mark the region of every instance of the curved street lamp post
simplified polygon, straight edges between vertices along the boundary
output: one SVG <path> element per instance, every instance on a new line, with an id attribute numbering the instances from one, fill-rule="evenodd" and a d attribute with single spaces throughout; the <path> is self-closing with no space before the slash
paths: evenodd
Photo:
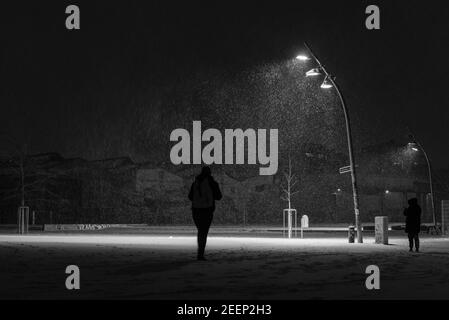
<path id="1" fill-rule="evenodd" d="M 355 225 L 357 232 L 357 242 L 362 244 L 363 240 L 362 231 L 359 215 L 359 197 L 358 193 L 356 169 L 353 151 L 353 147 L 351 129 L 349 115 L 344 98 L 332 75 L 326 70 L 317 57 L 306 43 L 304 43 L 305 46 L 318 65 L 318 67 L 311 70 L 306 73 L 306 76 L 313 76 L 320 75 L 322 71 L 326 77 L 321 85 L 321 88 L 326 89 L 334 87 L 339 97 L 344 115 L 346 127 L 347 138 L 351 177 L 355 218 Z M 296 57 L 298 60 L 303 61 L 309 60 L 308 56 L 301 55 Z"/>
<path id="2" fill-rule="evenodd" d="M 429 180 L 430 192 L 431 201 L 432 213 L 433 221 L 433 225 L 436 231 L 437 226 L 436 225 L 436 218 L 434 200 L 432 177 L 431 165 L 430 160 L 425 150 L 422 146 L 415 138 L 413 134 L 409 134 L 409 138 L 411 139 L 411 142 L 409 142 L 409 146 L 411 146 L 412 150 L 416 152 L 420 150 L 422 151 L 425 157 L 427 164 Z"/>

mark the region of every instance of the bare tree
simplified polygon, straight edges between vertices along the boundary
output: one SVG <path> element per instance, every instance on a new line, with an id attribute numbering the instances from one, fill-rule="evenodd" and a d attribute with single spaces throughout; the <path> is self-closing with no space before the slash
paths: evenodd
<path id="1" fill-rule="evenodd" d="M 20 200 L 21 198 L 20 205 L 25 207 L 25 187 L 26 189 L 25 180 L 25 164 L 26 158 L 27 148 L 26 144 L 21 144 L 15 139 L 11 136 L 4 132 L 0 132 L 0 136 L 3 138 L 13 146 L 13 155 L 5 157 L 5 159 L 2 158 L 3 165 L 7 166 L 13 169 L 17 174 L 19 178 Z M 1 199 L 2 201 L 12 197 L 16 196 L 17 189 L 13 188 L 12 190 L 8 190 L 10 194 L 7 195 L 6 198 Z"/>
<path id="2" fill-rule="evenodd" d="M 292 196 L 297 193 L 299 192 L 299 190 L 295 190 L 295 186 L 297 185 L 299 181 L 295 174 L 292 171 L 291 157 L 289 153 L 289 158 L 288 156 L 289 161 L 288 170 L 284 172 L 284 177 L 285 181 L 281 185 L 282 194 L 281 199 L 284 201 L 288 202 L 288 207 L 290 213 L 291 208 Z"/>

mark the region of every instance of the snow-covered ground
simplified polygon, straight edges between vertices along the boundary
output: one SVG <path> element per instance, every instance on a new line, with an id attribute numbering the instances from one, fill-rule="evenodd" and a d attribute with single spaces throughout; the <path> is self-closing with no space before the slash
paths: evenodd
<path id="1" fill-rule="evenodd" d="M 342 299 L 449 299 L 449 239 L 422 237 L 422 253 L 409 253 L 405 236 L 390 238 L 390 245 L 375 245 L 372 237 L 365 237 L 363 244 L 349 244 L 345 238 L 340 236 L 322 238 L 288 239 L 269 237 L 230 237 L 213 235 L 208 239 L 207 262 L 195 261 L 196 238 L 190 235 L 172 236 L 166 235 L 58 234 L 39 234 L 23 236 L 0 235 L 0 299 L 30 298 L 133 299 Z M 79 266 L 81 273 L 81 289 L 69 291 L 65 287 L 65 267 L 72 264 Z M 365 286 L 365 267 L 375 264 L 380 268 L 380 290 L 367 290 Z"/>

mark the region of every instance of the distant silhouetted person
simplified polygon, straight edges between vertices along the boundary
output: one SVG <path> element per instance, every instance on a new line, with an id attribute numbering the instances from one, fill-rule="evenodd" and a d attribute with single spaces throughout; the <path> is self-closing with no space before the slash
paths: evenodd
<path id="1" fill-rule="evenodd" d="M 192 213 L 194 222 L 198 230 L 197 238 L 198 244 L 198 249 L 197 260 L 205 260 L 204 255 L 207 239 L 207 237 L 211 223 L 213 219 L 213 215 L 215 208 L 215 200 L 220 200 L 222 196 L 218 183 L 214 179 L 211 174 L 211 171 L 209 167 L 205 166 L 192 184 L 190 190 L 188 197 L 192 202 Z"/>
<path id="2" fill-rule="evenodd" d="M 410 250 L 408 251 L 413 251 L 413 246 L 415 246 L 416 252 L 419 252 L 419 235 L 421 224 L 421 209 L 417 202 L 417 198 L 413 198 L 408 200 L 409 207 L 404 210 L 404 214 L 406 217 L 406 225 L 405 232 L 408 233 L 409 245 Z"/>

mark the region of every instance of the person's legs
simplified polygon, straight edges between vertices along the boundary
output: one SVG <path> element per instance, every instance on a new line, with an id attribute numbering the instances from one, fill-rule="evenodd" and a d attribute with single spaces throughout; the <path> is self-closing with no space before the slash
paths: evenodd
<path id="1" fill-rule="evenodd" d="M 205 208 L 199 209 L 193 209 L 192 211 L 193 219 L 198 230 L 197 235 L 198 253 L 197 255 L 199 259 L 204 259 L 204 254 L 209 230 L 213 217 L 213 209 Z"/>
<path id="2" fill-rule="evenodd" d="M 200 252 L 200 248 L 201 226 L 202 226 L 201 219 L 201 210 L 199 209 L 192 209 L 192 215 L 195 225 L 197 229 L 197 239 L 198 253 L 198 257 Z"/>
<path id="3" fill-rule="evenodd" d="M 412 233 L 408 233 L 409 247 L 409 251 L 412 251 L 413 250 L 413 246 L 414 234 Z"/>
<path id="4" fill-rule="evenodd" d="M 198 257 L 203 258 L 207 241 L 207 238 L 209 230 L 213 217 L 213 212 L 209 209 L 204 209 L 202 213 L 200 221 L 200 225 L 198 235 Z"/>
<path id="5" fill-rule="evenodd" d="M 417 253 L 419 250 L 419 244 L 420 246 L 419 238 L 419 234 L 417 233 L 414 235 L 415 247 Z"/>

